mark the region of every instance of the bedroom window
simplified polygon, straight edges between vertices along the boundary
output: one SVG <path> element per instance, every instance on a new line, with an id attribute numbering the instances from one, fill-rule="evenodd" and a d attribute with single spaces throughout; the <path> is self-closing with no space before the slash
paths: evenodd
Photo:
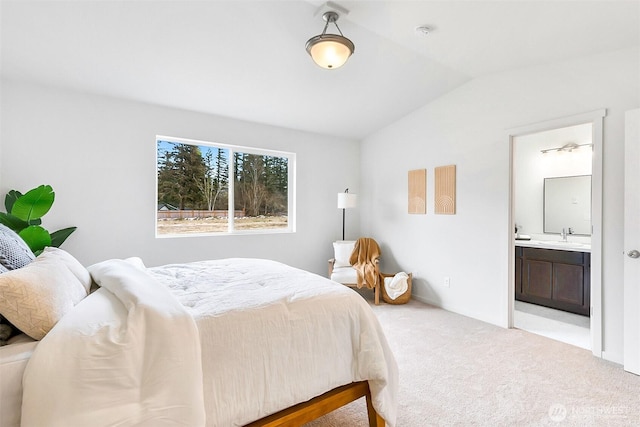
<path id="1" fill-rule="evenodd" d="M 156 140 L 157 150 L 157 196 L 156 237 L 287 232 L 295 232 L 294 200 L 295 154 L 291 153 L 158 136 Z"/>

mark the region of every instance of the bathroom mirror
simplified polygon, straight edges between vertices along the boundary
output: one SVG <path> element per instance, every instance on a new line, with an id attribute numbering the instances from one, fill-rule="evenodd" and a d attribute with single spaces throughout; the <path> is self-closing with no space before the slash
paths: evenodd
<path id="1" fill-rule="evenodd" d="M 567 231 L 570 227 L 575 235 L 591 235 L 591 175 L 581 175 L 583 176 L 554 177 L 544 178 L 544 227 L 544 233 L 555 234 L 561 234 L 564 227 Z"/>

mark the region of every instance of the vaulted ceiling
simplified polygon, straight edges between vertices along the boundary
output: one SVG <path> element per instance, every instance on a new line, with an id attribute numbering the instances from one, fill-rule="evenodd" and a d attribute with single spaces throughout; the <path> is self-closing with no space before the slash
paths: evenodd
<path id="1" fill-rule="evenodd" d="M 359 140 L 471 79 L 492 73 L 533 66 L 630 47 L 640 47 L 640 1 L 337 1 L 350 12 L 338 21 L 342 32 L 356 44 L 356 52 L 344 67 L 328 71 L 315 66 L 304 49 L 306 40 L 320 33 L 324 23 L 319 13 L 323 1 L 109 1 L 1 0 L 1 76 L 168 106 Z M 433 28 L 426 37 L 413 30 L 421 24 Z"/>

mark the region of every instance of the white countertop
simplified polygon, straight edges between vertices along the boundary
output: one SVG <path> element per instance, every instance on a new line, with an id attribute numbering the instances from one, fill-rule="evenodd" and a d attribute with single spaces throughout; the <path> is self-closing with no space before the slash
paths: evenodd
<path id="1" fill-rule="evenodd" d="M 569 251 L 584 252 L 591 253 L 591 243 L 582 243 L 567 241 L 568 242 L 560 241 L 552 241 L 530 240 L 515 240 L 515 246 L 526 247 L 560 250 Z"/>

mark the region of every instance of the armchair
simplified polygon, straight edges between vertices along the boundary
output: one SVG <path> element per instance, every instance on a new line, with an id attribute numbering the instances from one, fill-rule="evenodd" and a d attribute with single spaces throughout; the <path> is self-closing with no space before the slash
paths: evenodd
<path id="1" fill-rule="evenodd" d="M 334 281 L 350 287 L 357 287 L 358 279 L 358 271 L 350 264 L 350 259 L 355 247 L 356 241 L 337 241 L 333 243 L 334 249 L 334 257 L 328 261 L 328 270 L 329 278 Z M 375 283 L 373 288 L 375 305 L 379 305 L 381 284 L 380 280 L 379 259 L 377 258 L 373 260 L 375 272 Z"/>

